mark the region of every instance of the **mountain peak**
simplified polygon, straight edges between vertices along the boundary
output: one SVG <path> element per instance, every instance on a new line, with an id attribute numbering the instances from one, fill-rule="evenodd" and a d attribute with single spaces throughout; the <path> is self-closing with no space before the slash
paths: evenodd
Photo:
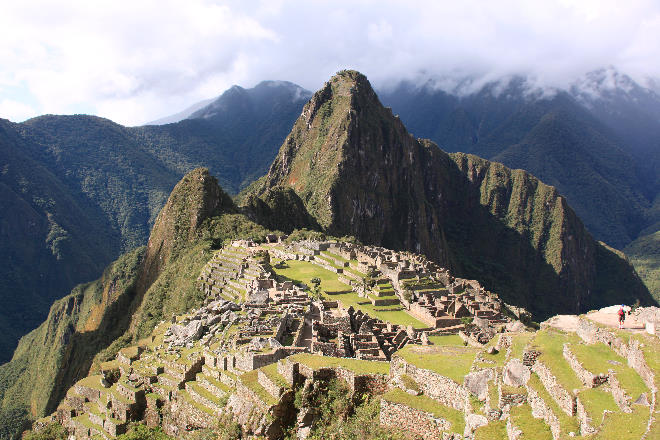
<path id="1" fill-rule="evenodd" d="M 186 174 L 174 188 L 167 202 L 160 212 L 156 220 L 148 242 L 142 273 L 138 285 L 139 290 L 143 292 L 147 290 L 148 286 L 156 279 L 162 268 L 178 251 L 181 247 L 196 237 L 200 227 L 206 219 L 219 215 L 224 212 L 232 212 L 236 209 L 233 201 L 220 187 L 215 177 L 211 176 L 207 168 L 197 168 Z"/>
<path id="2" fill-rule="evenodd" d="M 601 265 L 596 262 L 610 254 L 596 243 L 572 210 L 554 188 L 544 184 L 530 174 L 469 155 L 459 154 L 449 155 L 429 141 L 415 139 L 390 109 L 383 106 L 365 76 L 355 71 L 341 71 L 331 78 L 307 103 L 265 177 L 252 190 L 251 194 L 266 200 L 270 190 L 292 189 L 320 228 L 334 236 L 352 235 L 364 243 L 421 253 L 465 277 L 488 280 L 490 290 L 502 292 L 506 301 L 526 307 L 542 317 L 560 310 L 579 311 L 604 300 L 595 282 Z M 637 296 L 646 301 L 648 294 L 639 283 L 631 283 Z M 626 273 L 631 269 L 620 259 L 611 265 Z M 494 270 L 502 260 L 511 265 L 511 271 Z"/>

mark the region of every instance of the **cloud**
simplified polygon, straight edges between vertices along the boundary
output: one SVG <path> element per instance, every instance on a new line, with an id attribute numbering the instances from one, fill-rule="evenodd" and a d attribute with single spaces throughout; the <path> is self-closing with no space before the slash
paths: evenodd
<path id="1" fill-rule="evenodd" d="M 15 121 L 22 121 L 27 119 L 35 115 L 35 109 L 26 103 L 9 99 L 2 99 L 0 102 L 0 115 L 8 119 Z"/>
<path id="2" fill-rule="evenodd" d="M 264 79 L 287 79 L 315 91 L 330 75 L 343 68 L 355 68 L 364 72 L 376 86 L 384 87 L 400 79 L 419 80 L 433 76 L 450 84 L 455 76 L 470 76 L 486 80 L 517 73 L 534 75 L 541 84 L 559 86 L 595 68 L 612 65 L 638 79 L 660 76 L 660 4 L 654 0 L 562 0 L 531 2 L 523 0 L 405 1 L 283 1 L 265 0 L 258 2 L 194 0 L 70 1 L 55 2 L 27 0 L 5 4 L 0 19 L 4 39 L 0 40 L 0 101 L 20 103 L 22 98 L 11 95 L 12 89 L 26 89 L 31 100 L 21 109 L 12 103 L 0 108 L 0 117 L 23 118 L 30 107 L 34 113 L 92 112 L 126 124 L 137 124 L 179 111 L 196 101 L 218 95 L 233 84 L 249 87 Z"/>

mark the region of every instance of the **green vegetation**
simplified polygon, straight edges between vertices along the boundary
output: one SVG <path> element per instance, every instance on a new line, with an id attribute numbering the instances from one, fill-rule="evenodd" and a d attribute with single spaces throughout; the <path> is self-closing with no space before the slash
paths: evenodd
<path id="1" fill-rule="evenodd" d="M 67 433 L 63 426 L 57 423 L 51 423 L 45 428 L 39 432 L 29 431 L 24 434 L 23 440 L 65 440 L 69 437 Z"/>
<path id="2" fill-rule="evenodd" d="M 524 350 L 535 335 L 535 333 L 531 332 L 523 332 L 525 333 L 513 334 L 512 337 L 512 342 L 511 346 L 510 355 L 511 359 L 517 358 L 518 359 L 522 359 L 523 354 Z"/>
<path id="3" fill-rule="evenodd" d="M 583 385 L 571 368 L 563 356 L 563 344 L 567 342 L 574 343 L 579 343 L 579 338 L 573 333 L 568 334 L 554 329 L 546 329 L 537 332 L 531 344 L 539 349 L 542 353 L 538 360 L 544 364 L 556 377 L 560 385 L 569 392 L 575 389 L 580 389 Z"/>
<path id="4" fill-rule="evenodd" d="M 290 260 L 285 262 L 287 268 L 280 268 L 274 267 L 275 273 L 286 279 L 291 280 L 296 283 L 303 283 L 309 287 L 313 284 L 311 279 L 318 278 L 321 282 L 322 292 L 327 293 L 343 292 L 350 291 L 350 286 L 338 281 L 337 274 L 307 261 Z"/>
<path id="5" fill-rule="evenodd" d="M 508 440 L 509 438 L 506 429 L 506 420 L 496 421 L 490 423 L 475 430 L 474 435 L 474 440 Z"/>
<path id="6" fill-rule="evenodd" d="M 346 384 L 341 381 L 334 380 L 325 386 L 323 392 L 304 396 L 300 390 L 296 395 L 296 408 L 299 409 L 304 405 L 309 408 L 316 408 L 319 412 L 319 419 L 310 433 L 309 440 L 324 440 L 328 439 L 345 440 L 363 439 L 368 440 L 408 440 L 409 436 L 405 433 L 390 427 L 384 428 L 379 425 L 380 398 L 366 396 L 356 403 L 351 397 L 351 393 Z M 292 440 L 296 438 L 295 431 L 292 430 L 286 438 Z"/>
<path id="7" fill-rule="evenodd" d="M 396 352 L 395 356 L 401 357 L 407 362 L 414 365 L 419 368 L 430 370 L 449 378 L 460 384 L 463 384 L 464 376 L 468 374 L 471 366 L 474 361 L 477 354 L 480 350 L 478 348 L 459 346 L 422 346 L 406 345 L 404 348 Z"/>
<path id="8" fill-rule="evenodd" d="M 625 247 L 624 252 L 629 259 L 655 299 L 660 302 L 660 230 L 646 235 L 642 235 Z"/>
<path id="9" fill-rule="evenodd" d="M 632 368 L 627 365 L 627 360 L 619 356 L 609 347 L 601 343 L 591 345 L 581 344 L 571 344 L 570 348 L 584 368 L 595 374 L 607 374 L 607 370 L 614 370 L 617 379 L 624 390 L 635 400 L 642 394 L 650 391 L 640 376 Z"/>
<path id="10" fill-rule="evenodd" d="M 624 439 L 640 439 L 646 430 L 648 421 L 648 408 L 641 406 L 633 406 L 633 412 L 629 414 L 619 411 L 615 413 L 609 413 L 605 415 L 605 420 L 602 425 L 600 431 L 592 437 L 595 440 Z M 651 430 L 646 438 L 658 438 L 653 436 L 658 430 L 656 421 L 656 428 Z"/>
<path id="11" fill-rule="evenodd" d="M 552 440 L 553 438 L 551 431 L 548 425 L 545 424 L 543 420 L 534 418 L 530 406 L 526 404 L 512 407 L 510 412 L 510 416 L 515 427 L 521 430 L 523 435 L 519 438 L 529 440 Z"/>
<path id="12" fill-rule="evenodd" d="M 165 434 L 160 427 L 150 428 L 143 424 L 133 424 L 126 434 L 123 434 L 117 437 L 117 440 L 169 440 L 173 438 Z"/>
<path id="13" fill-rule="evenodd" d="M 404 374 L 400 376 L 400 377 L 403 384 L 407 389 L 417 391 L 417 392 L 421 391 L 419 385 L 413 378 L 406 374 Z"/>
<path id="14" fill-rule="evenodd" d="M 605 411 L 613 412 L 617 412 L 619 409 L 614 400 L 611 393 L 598 388 L 591 388 L 580 391 L 578 397 L 592 421 L 592 426 L 599 427 L 603 421 Z"/>
<path id="15" fill-rule="evenodd" d="M 317 355 L 306 353 L 300 353 L 287 358 L 293 362 L 298 362 L 311 368 L 316 370 L 321 368 L 330 367 L 341 367 L 351 371 L 357 374 L 377 374 L 388 375 L 390 366 L 389 362 L 371 361 L 348 358 L 339 358 Z"/>
<path id="16" fill-rule="evenodd" d="M 434 345 L 443 346 L 447 345 L 452 346 L 465 346 L 463 339 L 458 335 L 433 335 L 429 336 L 429 341 Z"/>
<path id="17" fill-rule="evenodd" d="M 559 420 L 562 434 L 567 435 L 571 432 L 577 433 L 579 430 L 579 422 L 576 417 L 569 416 L 563 411 L 560 408 L 556 402 L 547 391 L 541 381 L 535 373 L 532 373 L 527 385 L 537 392 L 541 398 L 549 407 L 552 412 Z"/>
<path id="18" fill-rule="evenodd" d="M 264 389 L 262 385 L 258 383 L 258 370 L 255 370 L 242 374 L 239 378 L 242 384 L 248 388 L 255 393 L 260 400 L 269 405 L 273 405 L 277 404 L 277 400 L 269 393 Z"/>
<path id="19" fill-rule="evenodd" d="M 394 388 L 383 395 L 382 398 L 391 402 L 401 404 L 423 411 L 427 412 L 444 419 L 450 422 L 451 426 L 451 432 L 463 433 L 465 427 L 464 416 L 462 412 L 446 406 L 429 397 L 424 395 L 414 396 L 405 392 L 398 388 Z"/>

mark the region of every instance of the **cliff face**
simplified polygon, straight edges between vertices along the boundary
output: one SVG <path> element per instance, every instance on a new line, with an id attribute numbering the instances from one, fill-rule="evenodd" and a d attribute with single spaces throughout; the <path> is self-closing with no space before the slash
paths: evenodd
<path id="1" fill-rule="evenodd" d="M 282 186 L 293 189 L 322 228 L 333 235 L 353 235 L 366 243 L 421 252 L 462 276 L 479 279 L 509 302 L 527 307 L 541 317 L 556 313 L 573 313 L 604 303 L 603 293 L 596 289 L 598 275 L 597 254 L 608 253 L 590 236 L 577 216 L 555 189 L 542 183 L 528 173 L 462 153 L 448 154 L 429 141 L 417 140 L 407 132 L 401 121 L 379 102 L 366 77 L 354 71 L 342 71 L 331 79 L 306 105 L 266 176 L 253 190 L 254 195 L 266 194 L 271 188 Z M 631 302 L 638 298 L 645 303 L 652 300 L 637 276 L 630 276 L 628 285 L 610 286 L 608 291 L 619 290 L 619 295 L 607 295 L 608 300 Z M 631 267 L 617 256 L 613 261 L 622 272 L 634 274 Z"/>

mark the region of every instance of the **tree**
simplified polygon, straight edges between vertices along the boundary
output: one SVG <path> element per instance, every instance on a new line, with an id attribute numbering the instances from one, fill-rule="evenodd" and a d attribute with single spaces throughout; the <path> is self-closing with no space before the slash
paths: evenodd
<path id="1" fill-rule="evenodd" d="M 313 284 L 312 295 L 311 295 L 313 299 L 321 299 L 321 287 L 320 289 L 321 283 L 321 279 L 317 277 L 314 277 L 309 281 Z"/>

